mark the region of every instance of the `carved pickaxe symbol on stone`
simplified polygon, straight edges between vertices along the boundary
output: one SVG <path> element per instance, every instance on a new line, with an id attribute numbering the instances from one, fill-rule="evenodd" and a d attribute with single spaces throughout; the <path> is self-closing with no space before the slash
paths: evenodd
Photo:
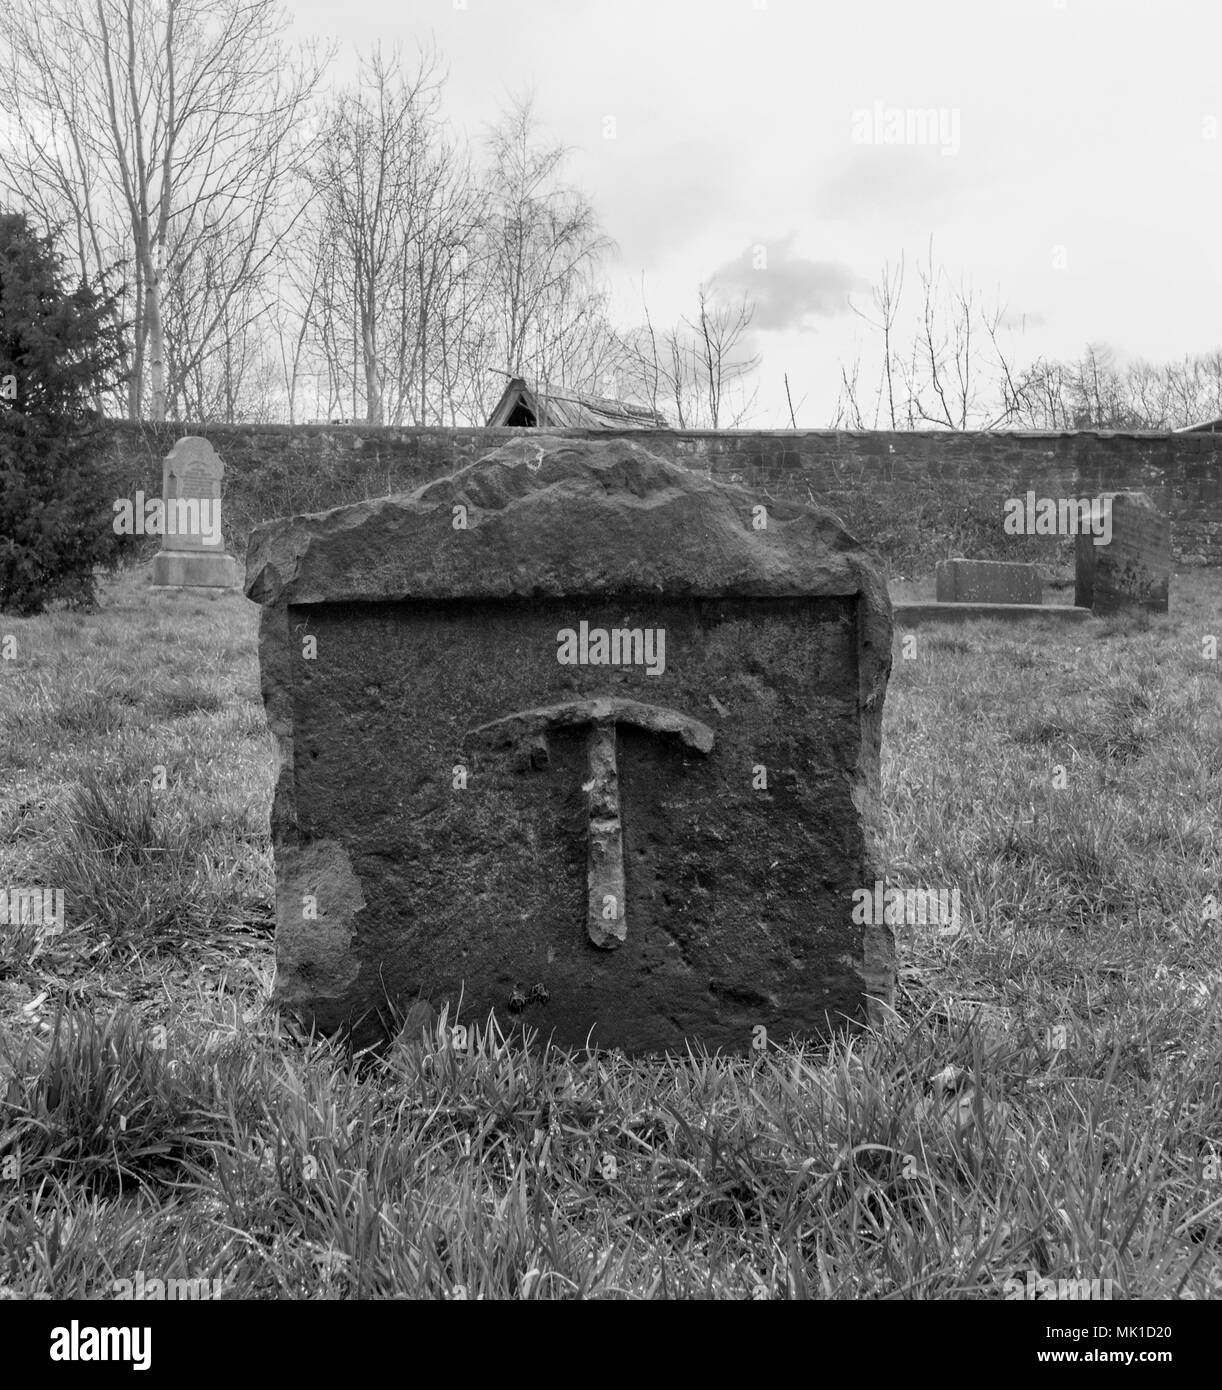
<path id="1" fill-rule="evenodd" d="M 625 883 L 616 750 L 616 724 L 630 724 L 653 733 L 677 735 L 687 746 L 708 754 L 714 743 L 713 730 L 703 723 L 672 710 L 627 699 L 602 697 L 517 712 L 469 731 L 467 737 L 504 746 L 532 738 L 538 745 L 550 729 L 588 725 L 589 780 L 582 786 L 588 795 L 589 836 L 587 932 L 593 945 L 612 950 L 626 940 Z"/>

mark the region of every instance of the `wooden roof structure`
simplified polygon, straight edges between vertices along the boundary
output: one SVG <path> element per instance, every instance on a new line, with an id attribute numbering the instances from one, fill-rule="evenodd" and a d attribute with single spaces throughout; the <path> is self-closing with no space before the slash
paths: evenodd
<path id="1" fill-rule="evenodd" d="M 619 400 L 594 396 L 567 388 L 541 387 L 521 377 L 513 377 L 487 420 L 488 426 L 512 426 L 534 428 L 643 429 L 667 429 L 670 424 L 663 415 L 649 407 L 630 404 Z"/>
<path id="2" fill-rule="evenodd" d="M 1207 421 L 1182 428 L 1175 432 L 1222 432 L 1222 416 L 1218 419 Z"/>

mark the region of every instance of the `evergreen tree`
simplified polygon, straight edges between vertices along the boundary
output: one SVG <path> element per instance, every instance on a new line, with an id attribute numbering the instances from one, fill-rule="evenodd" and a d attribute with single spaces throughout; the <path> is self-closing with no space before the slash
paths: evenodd
<path id="1" fill-rule="evenodd" d="M 94 603 L 95 567 L 115 568 L 122 550 L 113 528 L 113 490 L 99 461 L 108 440 L 104 417 L 94 402 L 115 383 L 121 341 L 116 298 L 82 283 L 74 292 L 64 288 L 61 259 L 54 250 L 53 238 L 36 236 L 24 215 L 0 212 L 0 610 L 26 615 L 41 611 L 53 599 L 87 607 Z"/>

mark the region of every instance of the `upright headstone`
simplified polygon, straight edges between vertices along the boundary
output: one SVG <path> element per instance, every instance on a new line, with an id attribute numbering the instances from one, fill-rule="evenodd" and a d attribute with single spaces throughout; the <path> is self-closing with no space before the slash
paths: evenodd
<path id="1" fill-rule="evenodd" d="M 1168 612 L 1171 559 L 1170 521 L 1144 492 L 1119 492 L 1104 493 L 1105 517 L 1110 516 L 1110 538 L 1104 529 L 1105 543 L 1096 543 L 1097 538 L 1085 532 L 1076 537 L 1076 569 L 1075 604 L 1101 615 L 1136 608 L 1163 613 Z"/>
<path id="2" fill-rule="evenodd" d="M 953 558 L 936 563 L 936 597 L 938 602 L 1037 605 L 1042 602 L 1042 585 L 1036 564 Z"/>
<path id="3" fill-rule="evenodd" d="M 863 822 L 877 785 L 882 706 L 891 659 L 890 602 L 878 571 L 830 513 L 721 485 L 625 440 L 573 442 L 543 435 L 509 445 L 415 492 L 266 524 L 251 536 L 246 593 L 262 605 L 260 656 L 264 702 L 282 754 L 272 819 L 277 879 L 277 999 L 306 1022 L 372 1041 L 390 1026 L 389 1005 L 462 1003 L 462 1020 L 526 1025 L 563 1046 L 620 1047 L 634 1054 L 700 1044 L 732 1050 L 866 1021 L 893 995 L 894 948 L 890 926 L 854 921 L 854 892 L 878 882 Z"/>
<path id="4" fill-rule="evenodd" d="M 159 587 L 234 587 L 239 581 L 239 572 L 234 558 L 226 553 L 221 528 L 221 485 L 225 466 L 207 439 L 188 435 L 178 440 L 163 463 L 163 485 L 164 521 L 161 551 L 153 559 L 152 584 Z"/>

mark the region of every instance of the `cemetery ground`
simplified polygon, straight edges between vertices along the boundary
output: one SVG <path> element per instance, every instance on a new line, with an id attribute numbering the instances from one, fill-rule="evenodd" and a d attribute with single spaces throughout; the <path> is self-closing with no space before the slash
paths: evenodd
<path id="1" fill-rule="evenodd" d="M 770 1038 L 766 1051 L 728 1060 L 537 1057 L 488 1033 L 460 1052 L 441 1024 L 425 1046 L 405 1035 L 383 1054 L 346 1057 L 335 1043 L 302 1038 L 271 1009 L 273 880 L 268 823 L 275 760 L 258 690 L 255 605 L 239 595 L 150 594 L 146 567 L 104 583 L 99 611 L 2 620 L 18 658 L 0 662 L 0 883 L 63 888 L 67 928 L 0 927 L 0 1297 L 113 1298 L 116 1279 L 203 1279 L 220 1297 L 1007 1297 L 1007 1279 L 1110 1280 L 1112 1298 L 1208 1298 L 1222 1295 L 1222 1017 L 1219 993 L 1222 871 L 1222 660 L 1207 658 L 1203 637 L 1222 634 L 1222 571 L 1177 574 L 1170 617 L 920 629 L 907 652 L 898 637 L 884 723 L 877 858 L 890 886 L 960 889 L 959 927 L 900 927 L 896 1011 L 879 1034 L 797 1049 Z"/>

